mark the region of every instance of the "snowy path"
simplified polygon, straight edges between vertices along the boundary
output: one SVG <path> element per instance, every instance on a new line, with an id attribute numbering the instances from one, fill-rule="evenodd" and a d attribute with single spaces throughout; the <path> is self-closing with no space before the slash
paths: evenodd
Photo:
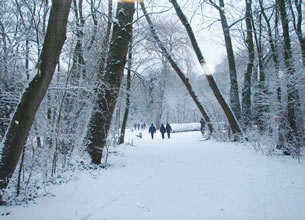
<path id="1" fill-rule="evenodd" d="M 60 220 L 76 219 L 85 220 L 214 220 L 264 220 L 300 220 L 305 219 L 305 170 L 304 161 L 300 164 L 289 157 L 268 157 L 254 151 L 251 146 L 237 145 L 230 143 L 217 143 L 213 141 L 200 141 L 201 137 L 199 132 L 173 134 L 172 140 L 161 140 L 158 133 L 154 141 L 145 133 L 143 139 L 133 138 L 134 132 L 126 139 L 134 139 L 135 146 L 121 146 L 117 148 L 119 154 L 110 158 L 111 167 L 107 170 L 91 171 L 91 174 L 85 173 L 80 173 L 79 180 L 55 187 L 50 191 L 57 196 L 37 199 L 36 204 L 32 204 L 26 207 L 16 207 L 0 208 L 0 213 L 11 212 L 9 216 L 0 216 L 0 219 L 33 220 L 43 219 Z"/>

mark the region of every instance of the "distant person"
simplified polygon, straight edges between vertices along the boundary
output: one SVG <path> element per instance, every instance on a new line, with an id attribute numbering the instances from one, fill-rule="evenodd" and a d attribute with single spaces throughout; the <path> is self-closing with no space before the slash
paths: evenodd
<path id="1" fill-rule="evenodd" d="M 167 123 L 166 126 L 166 130 L 168 137 L 169 140 L 170 138 L 170 134 L 172 131 L 172 129 L 169 123 Z"/>
<path id="2" fill-rule="evenodd" d="M 202 134 L 203 136 L 205 132 L 205 121 L 202 117 L 200 121 L 201 127 L 200 129 Z"/>
<path id="3" fill-rule="evenodd" d="M 155 132 L 156 134 L 156 129 L 154 125 L 153 126 L 153 122 L 149 128 L 149 133 L 150 133 L 153 140 L 154 137 Z"/>
<path id="4" fill-rule="evenodd" d="M 162 137 L 162 139 L 164 139 L 164 135 L 166 131 L 166 129 L 162 123 L 160 129 L 160 130 Z"/>
<path id="5" fill-rule="evenodd" d="M 137 124 L 135 122 L 134 124 L 134 130 L 138 129 L 137 128 Z"/>

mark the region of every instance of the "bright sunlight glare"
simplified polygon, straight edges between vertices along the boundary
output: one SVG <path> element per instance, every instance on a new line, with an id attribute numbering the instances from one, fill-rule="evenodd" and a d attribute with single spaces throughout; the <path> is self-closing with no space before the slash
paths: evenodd
<path id="1" fill-rule="evenodd" d="M 203 74 L 206 75 L 212 75 L 213 74 L 212 71 L 212 66 L 210 64 L 206 63 L 202 63 L 201 65 L 202 71 L 203 69 Z"/>
<path id="2" fill-rule="evenodd" d="M 120 0 L 120 2 L 127 3 L 133 3 L 138 2 L 142 2 L 145 0 Z"/>

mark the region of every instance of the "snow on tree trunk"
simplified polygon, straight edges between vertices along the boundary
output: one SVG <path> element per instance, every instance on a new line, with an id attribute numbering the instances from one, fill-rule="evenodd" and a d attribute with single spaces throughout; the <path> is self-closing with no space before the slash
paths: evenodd
<path id="1" fill-rule="evenodd" d="M 125 110 L 124 114 L 123 119 L 120 136 L 119 144 L 123 144 L 124 142 L 125 136 L 125 132 L 127 124 L 129 114 L 130 104 L 130 95 L 131 81 L 131 77 L 132 59 L 132 49 L 133 43 L 132 45 L 133 40 L 131 35 L 131 39 L 129 43 L 128 54 L 127 76 L 126 95 L 126 99 Z"/>
<path id="2" fill-rule="evenodd" d="M 47 31 L 43 47 L 38 66 L 38 73 L 30 83 L 24 92 L 20 101 L 14 113 L 3 142 L 3 148 L 1 153 L 0 168 L 0 193 L 0 201 L 2 201 L 2 192 L 7 186 L 15 170 L 31 127 L 37 110 L 45 94 L 52 79 L 66 36 L 66 27 L 71 4 L 71 0 L 53 0 L 49 20 Z"/>
<path id="3" fill-rule="evenodd" d="M 251 104 L 252 106 L 251 97 L 251 81 L 252 73 L 254 62 L 255 55 L 254 54 L 254 46 L 252 32 L 252 21 L 253 23 L 252 11 L 251 6 L 252 8 L 252 0 L 245 0 L 246 6 L 246 17 L 245 22 L 246 20 L 247 35 L 248 55 L 249 55 L 248 62 L 246 70 L 244 74 L 244 86 L 242 92 L 242 123 L 245 129 L 250 126 L 251 118 Z"/>
<path id="4" fill-rule="evenodd" d="M 98 85 L 94 106 L 89 123 L 87 134 L 87 149 L 94 164 L 100 164 L 104 147 L 105 146 L 108 133 L 110 126 L 113 113 L 117 100 L 126 61 L 126 56 L 128 49 L 128 44 L 131 36 L 133 16 L 135 9 L 133 3 L 127 3 L 119 2 L 117 6 L 116 18 L 113 26 L 112 37 L 110 43 L 109 53 L 106 62 L 106 67 L 104 73 L 100 72 L 102 79 Z"/>
<path id="5" fill-rule="evenodd" d="M 299 148 L 303 140 L 303 136 L 302 132 L 303 126 L 303 120 L 296 120 L 299 119 L 303 119 L 297 114 L 300 114 L 300 99 L 298 90 L 296 86 L 295 69 L 292 60 L 292 53 L 290 36 L 289 31 L 289 23 L 288 16 L 286 10 L 286 5 L 285 0 L 277 0 L 279 7 L 284 39 L 284 59 L 286 70 L 288 76 L 287 89 L 287 101 L 288 123 L 289 125 L 286 132 L 288 142 L 285 147 L 289 153 L 295 153 L 299 154 Z"/>

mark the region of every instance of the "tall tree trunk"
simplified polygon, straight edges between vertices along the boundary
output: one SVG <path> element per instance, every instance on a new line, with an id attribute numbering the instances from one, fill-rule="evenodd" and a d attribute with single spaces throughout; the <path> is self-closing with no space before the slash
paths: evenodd
<path id="1" fill-rule="evenodd" d="M 205 75 L 214 94 L 218 102 L 222 108 L 229 122 L 231 128 L 236 140 L 240 138 L 237 136 L 242 136 L 242 132 L 238 123 L 231 109 L 226 102 L 223 97 L 213 77 L 210 73 L 206 73 Z M 197 57 L 199 62 L 203 68 L 204 72 L 205 70 L 206 62 L 199 47 L 194 34 L 190 25 L 186 17 L 182 11 L 176 0 L 170 0 L 174 7 L 178 16 L 185 27 L 186 29 Z"/>
<path id="2" fill-rule="evenodd" d="M 165 91 L 166 79 L 168 72 L 168 63 L 167 59 L 163 56 L 162 57 L 162 68 L 160 77 L 158 79 L 159 90 L 157 92 L 158 95 L 156 99 L 156 104 L 155 121 L 155 125 L 157 129 L 159 129 L 161 125 L 161 120 L 163 112 L 162 111 L 164 100 Z"/>
<path id="3" fill-rule="evenodd" d="M 294 0 L 294 4 L 297 12 L 297 15 L 295 15 L 295 14 L 292 7 L 292 1 L 289 1 L 293 22 L 294 29 L 297 35 L 299 42 L 301 50 L 302 60 L 304 67 L 305 65 L 305 38 L 303 34 L 302 26 L 303 22 L 303 9 L 302 11 L 303 0 Z"/>
<path id="4" fill-rule="evenodd" d="M 129 3 L 119 2 L 117 7 L 116 18 L 116 22 L 114 23 L 109 52 L 106 63 L 106 68 L 104 72 L 98 72 L 103 78 L 98 87 L 93 111 L 89 123 L 87 135 L 87 148 L 92 160 L 93 164 L 100 164 L 101 162 L 102 154 L 106 141 L 113 113 L 117 100 L 126 61 L 126 56 L 128 49 L 128 44 L 131 37 L 133 15 L 135 10 L 134 3 Z M 100 71 L 104 70 L 100 65 Z"/>
<path id="5" fill-rule="evenodd" d="M 93 35 L 92 33 L 90 41 L 89 43 L 89 47 L 88 45 L 87 50 L 90 50 L 91 49 L 93 45 L 96 40 L 97 33 L 98 27 L 97 11 L 94 5 L 95 0 L 90 0 L 90 8 L 91 14 L 90 14 L 92 18 L 93 22 Z M 108 1 L 108 3 L 110 2 L 112 1 Z M 112 8 L 112 4 L 111 2 L 111 6 Z M 108 10 L 108 14 L 109 16 L 109 12 Z M 110 18 L 113 16 L 108 17 Z M 111 12 L 112 14 L 112 9 Z"/>
<path id="6" fill-rule="evenodd" d="M 130 104 L 130 99 L 131 77 L 132 59 L 132 46 L 133 48 L 132 40 L 132 36 L 131 39 L 129 43 L 128 55 L 128 59 L 127 64 L 128 62 L 127 69 L 127 76 L 126 95 L 126 99 L 125 110 L 123 118 L 121 130 L 119 144 L 123 144 L 124 143 L 125 133 L 126 128 L 129 114 Z"/>
<path id="7" fill-rule="evenodd" d="M 279 8 L 282 26 L 283 31 L 284 43 L 284 60 L 288 77 L 287 88 L 287 92 L 288 104 L 287 102 L 288 122 L 289 126 L 287 129 L 287 137 L 288 143 L 287 150 L 291 152 L 292 151 L 298 150 L 299 147 L 302 140 L 302 135 L 299 129 L 299 127 L 303 127 L 303 123 L 299 126 L 297 124 L 297 118 L 298 110 L 300 107 L 300 100 L 299 93 L 296 87 L 295 70 L 292 60 L 292 56 L 291 43 L 289 31 L 289 23 L 288 16 L 286 10 L 286 5 L 285 0 L 277 0 Z"/>
<path id="8" fill-rule="evenodd" d="M 197 96 L 192 88 L 191 84 L 190 84 L 189 80 L 184 74 L 177 64 L 173 59 L 170 54 L 161 41 L 158 36 L 151 20 L 146 10 L 145 6 L 143 2 L 140 2 L 140 5 L 146 19 L 149 25 L 150 30 L 154 39 L 155 39 L 163 54 L 168 60 L 172 67 L 175 71 L 186 87 L 193 100 L 207 123 L 211 135 L 214 131 L 211 121 L 208 115 L 203 107 L 199 101 Z"/>
<path id="9" fill-rule="evenodd" d="M 79 85 L 80 80 L 85 78 L 86 76 L 85 61 L 83 53 L 83 41 L 85 21 L 83 17 L 83 8 L 82 4 L 83 0 L 78 0 L 78 5 L 76 0 L 73 0 L 73 7 L 76 20 L 76 29 L 75 34 L 77 38 L 76 44 L 74 50 L 73 59 L 71 81 L 72 79 L 72 84 L 77 85 Z"/>
<path id="10" fill-rule="evenodd" d="M 251 81 L 254 62 L 255 56 L 254 49 L 254 45 L 252 31 L 253 33 L 252 26 L 253 19 L 252 12 L 252 0 L 245 0 L 246 8 L 246 12 L 245 17 L 247 32 L 247 37 L 246 41 L 248 52 L 248 61 L 246 70 L 244 74 L 244 86 L 242 92 L 242 117 L 241 117 L 244 128 L 246 129 L 250 126 L 251 118 L 251 104 L 252 106 L 251 97 L 251 88 L 252 84 Z"/>
<path id="11" fill-rule="evenodd" d="M 237 76 L 237 73 L 235 63 L 235 58 L 232 43 L 229 25 L 228 25 L 226 17 L 224 7 L 225 9 L 224 0 L 219 0 L 219 6 L 215 4 L 212 0 L 210 0 L 210 2 L 218 11 L 220 15 L 221 23 L 223 31 L 227 56 L 229 68 L 230 78 L 231 83 L 230 92 L 230 101 L 231 107 L 234 113 L 235 117 L 239 120 L 241 115 L 241 111 L 239 95 Z"/>
<path id="12" fill-rule="evenodd" d="M 263 0 L 259 0 L 259 1 L 261 12 L 266 23 L 267 27 L 268 39 L 270 46 L 272 54 L 272 58 L 274 63 L 275 69 L 277 76 L 278 76 L 280 69 L 279 57 L 278 52 L 277 44 L 275 40 L 279 36 L 273 36 L 271 27 L 270 20 L 267 16 L 265 12 L 265 9 L 263 4 Z M 281 101 L 281 90 L 280 85 L 277 89 L 277 98 L 280 103 Z M 276 12 L 275 17 L 275 29 L 277 29 L 278 21 L 278 16 Z"/>
<path id="13" fill-rule="evenodd" d="M 282 93 L 280 85 L 279 73 L 280 73 L 279 53 L 276 40 L 274 40 L 279 38 L 278 29 L 278 13 L 276 10 L 274 22 L 275 29 L 275 33 L 273 36 L 273 31 L 270 22 L 271 18 L 272 17 L 268 18 L 265 12 L 265 8 L 263 4 L 263 0 L 259 0 L 259 1 L 261 12 L 266 23 L 268 36 L 268 40 L 270 45 L 274 66 L 276 73 L 276 78 L 278 86 L 276 90 L 278 103 L 278 108 L 279 112 L 277 116 L 279 122 L 278 131 L 278 135 L 277 148 L 282 149 L 283 149 L 284 145 L 285 135 L 285 118 L 283 113 L 282 100 Z"/>
<path id="14" fill-rule="evenodd" d="M 3 142 L 3 148 L 1 156 L 0 167 L 0 201 L 2 201 L 2 192 L 7 186 L 15 170 L 31 127 L 37 110 L 45 94 L 52 79 L 66 36 L 66 27 L 71 4 L 71 0 L 53 0 L 49 20 L 47 31 L 43 47 L 38 66 L 38 73 L 30 83 L 27 89 L 25 90 L 14 114 Z"/>
<path id="15" fill-rule="evenodd" d="M 268 112 L 269 107 L 268 104 L 268 94 L 266 86 L 265 77 L 266 79 L 265 72 L 265 68 L 263 58 L 264 54 L 262 38 L 263 37 L 262 32 L 263 27 L 262 26 L 262 15 L 259 15 L 259 19 L 258 30 L 256 30 L 255 26 L 253 26 L 254 36 L 256 43 L 257 52 L 258 60 L 258 66 L 259 76 L 257 89 L 256 94 L 256 104 L 255 109 L 256 117 L 256 121 L 258 128 L 259 132 L 262 133 L 267 130 L 266 129 L 266 119 L 269 117 L 266 115 Z"/>
<path id="16" fill-rule="evenodd" d="M 102 50 L 100 62 L 99 64 L 98 81 L 102 81 L 105 69 L 106 62 L 109 46 L 109 42 L 111 34 L 112 22 L 112 15 L 113 5 L 112 0 L 108 0 L 108 19 L 107 23 L 106 32 L 105 36 L 102 42 Z"/>

